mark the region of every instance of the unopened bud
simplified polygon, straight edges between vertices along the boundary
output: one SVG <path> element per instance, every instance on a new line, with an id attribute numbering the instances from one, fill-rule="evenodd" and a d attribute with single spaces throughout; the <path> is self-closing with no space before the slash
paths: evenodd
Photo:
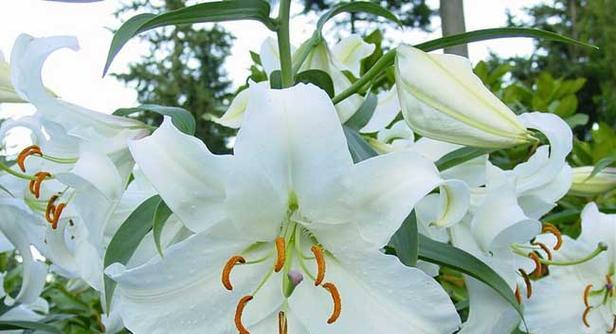
<path id="1" fill-rule="evenodd" d="M 590 176 L 595 166 L 585 166 L 583 167 L 579 167 L 573 168 L 572 185 L 569 191 L 569 194 L 581 196 L 593 196 L 603 194 L 615 189 L 616 189 L 616 168 L 605 168 L 595 175 L 591 177 Z"/>

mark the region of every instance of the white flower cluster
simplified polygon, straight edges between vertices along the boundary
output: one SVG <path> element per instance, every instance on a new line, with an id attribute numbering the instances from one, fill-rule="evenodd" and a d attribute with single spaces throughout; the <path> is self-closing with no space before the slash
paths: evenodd
<path id="1" fill-rule="evenodd" d="M 582 213 L 582 235 L 576 240 L 561 236 L 555 226 L 540 221 L 577 181 L 579 193 L 597 191 L 587 180 L 588 170 L 573 170 L 565 161 L 573 146 L 570 127 L 554 114 L 535 112 L 516 115 L 474 76 L 469 60 L 457 56 L 430 54 L 405 44 L 396 50 L 395 86 L 379 95 L 376 110 L 359 132 L 372 135 L 368 141 L 379 155 L 354 163 L 343 125 L 364 104 L 364 96 L 357 93 L 335 105 L 325 91 L 315 85 L 301 83 L 286 89 L 271 89 L 268 81 L 253 83 L 236 97 L 218 123 L 239 129 L 232 155 L 213 155 L 200 140 L 178 130 L 169 116 L 153 133 L 141 122 L 88 110 L 59 99 L 41 83 L 41 68 L 48 55 L 59 48 L 78 49 L 76 40 L 69 37 L 34 38 L 24 34 L 16 40 L 9 62 L 0 63 L 0 101 L 29 103 L 37 108 L 35 115 L 3 122 L 0 137 L 5 140 L 10 129 L 24 126 L 32 131 L 32 140 L 0 174 L 0 225 L 2 249 L 16 248 L 23 259 L 23 284 L 16 298 L 26 313 L 41 307 L 40 296 L 48 270 L 63 277 L 80 278 L 103 295 L 105 274 L 117 284 L 106 327 L 110 333 L 125 326 L 134 333 L 395 333 L 510 333 L 517 327 L 537 333 L 614 333 L 616 308 L 615 277 L 616 216 L 601 214 L 592 203 Z M 471 312 L 463 324 L 449 295 L 436 280 L 437 265 L 421 262 L 418 267 L 407 267 L 383 249 L 414 209 L 421 235 L 461 248 L 487 264 L 504 279 L 525 309 L 525 322 L 513 306 L 477 278 L 465 277 Z M 103 267 L 105 252 L 118 228 L 140 204 L 157 193 L 173 213 L 160 236 L 163 256 L 156 249 L 153 232 L 148 233 L 128 262 Z M 335 95 L 347 90 L 360 74 L 360 62 L 375 50 L 359 36 L 353 34 L 332 47 L 322 40 L 308 55 L 299 69 L 324 71 L 331 77 Z M 436 169 L 438 160 L 466 146 L 499 149 L 527 143 L 535 144 L 531 158 L 508 171 L 491 164 L 488 152 L 444 170 Z M 280 67 L 277 42 L 268 38 L 261 49 L 261 62 L 268 77 Z M 51 267 L 35 258 L 34 248 L 50 261 Z M 600 177 L 614 182 L 609 170 Z M 540 146 L 538 132 L 548 140 Z M 535 282 L 548 269 L 551 274 Z"/>

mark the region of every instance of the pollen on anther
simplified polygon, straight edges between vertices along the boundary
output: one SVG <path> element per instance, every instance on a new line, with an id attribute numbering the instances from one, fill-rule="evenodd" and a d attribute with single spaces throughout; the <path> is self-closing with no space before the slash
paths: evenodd
<path id="1" fill-rule="evenodd" d="M 51 222 L 51 226 L 53 230 L 57 229 L 58 223 L 62 214 L 62 213 L 66 206 L 66 203 L 60 203 L 60 204 L 56 206 L 53 215 L 53 219 Z"/>
<path id="2" fill-rule="evenodd" d="M 522 269 L 520 267 L 518 270 L 523 278 L 526 286 L 526 296 L 527 298 L 531 298 L 532 296 L 532 284 L 528 274 Z"/>
<path id="3" fill-rule="evenodd" d="M 54 219 L 54 215 L 56 210 L 55 202 L 58 198 L 58 195 L 54 195 L 52 196 L 51 196 L 47 203 L 45 214 L 45 218 L 48 223 L 52 224 Z"/>
<path id="4" fill-rule="evenodd" d="M 313 245 L 311 249 L 311 250 L 315 257 L 315 260 L 317 264 L 317 274 L 314 283 L 315 286 L 319 286 L 323 281 L 325 277 L 326 265 L 325 261 L 321 247 L 317 246 L 318 245 Z"/>
<path id="5" fill-rule="evenodd" d="M 242 316 L 244 309 L 248 302 L 250 302 L 253 298 L 253 296 L 249 295 L 248 295 L 241 298 L 237 305 L 234 320 L 236 327 L 240 334 L 249 334 L 249 332 L 244 326 L 242 323 Z"/>
<path id="6" fill-rule="evenodd" d="M 549 233 L 553 234 L 556 238 L 557 239 L 556 243 L 553 248 L 555 250 L 559 250 L 562 245 L 563 241 L 561 232 L 559 231 L 557 227 L 549 223 L 544 223 L 542 230 L 542 233 Z"/>
<path id="7" fill-rule="evenodd" d="M 285 242 L 284 238 L 280 237 L 276 238 L 275 243 L 277 254 L 277 259 L 274 267 L 274 271 L 276 272 L 280 272 L 284 266 L 285 260 Z"/>
<path id="8" fill-rule="evenodd" d="M 287 334 L 288 332 L 288 328 L 287 319 L 285 313 L 282 311 L 281 310 L 278 314 L 278 322 L 279 334 Z"/>
<path id="9" fill-rule="evenodd" d="M 333 310 L 331 315 L 327 321 L 328 324 L 331 324 L 335 322 L 339 317 L 342 309 L 341 300 L 340 294 L 336 286 L 332 283 L 327 282 L 329 283 L 324 283 L 322 286 L 330 293 L 333 301 Z"/>
<path id="10" fill-rule="evenodd" d="M 32 194 L 38 199 L 40 196 L 40 190 L 42 182 L 46 179 L 46 178 L 51 176 L 51 174 L 47 172 L 37 172 L 34 176 L 34 180 L 31 180 L 29 184 L 29 189 Z"/>
<path id="11" fill-rule="evenodd" d="M 546 253 L 548 260 L 550 260 L 551 261 L 553 259 L 552 254 L 549 248 L 543 243 L 535 241 L 534 241 L 530 244 L 538 246 Z"/>
<path id="12" fill-rule="evenodd" d="M 582 320 L 585 326 L 589 328 L 590 328 L 590 325 L 588 321 L 588 315 L 592 309 L 593 308 L 589 306 L 588 308 L 587 306 L 582 315 Z"/>
<path id="13" fill-rule="evenodd" d="M 233 287 L 230 281 L 230 275 L 232 270 L 235 265 L 239 263 L 242 264 L 246 262 L 246 260 L 241 256 L 232 256 L 226 263 L 224 267 L 222 272 L 221 279 L 223 285 L 227 290 L 232 291 Z"/>
<path id="14" fill-rule="evenodd" d="M 516 288 L 514 294 L 515 297 L 518 304 L 521 304 L 522 302 L 521 294 L 520 291 L 519 287 L 516 283 Z"/>
<path id="15" fill-rule="evenodd" d="M 31 145 L 23 149 L 19 154 L 16 160 L 17 163 L 19 167 L 22 172 L 25 172 L 25 161 L 27 157 L 33 155 L 37 155 L 42 156 L 42 152 L 39 146 L 35 145 Z"/>
<path id="16" fill-rule="evenodd" d="M 535 264 L 535 268 L 532 274 L 534 278 L 540 278 L 542 274 L 542 264 L 539 258 L 539 256 L 534 252 L 532 252 L 528 254 L 529 258 L 532 259 Z"/>
<path id="17" fill-rule="evenodd" d="M 583 297 L 584 304 L 586 308 L 590 307 L 589 302 L 589 297 L 591 290 L 594 287 L 592 286 L 594 285 L 590 284 L 586 286 L 584 290 Z"/>

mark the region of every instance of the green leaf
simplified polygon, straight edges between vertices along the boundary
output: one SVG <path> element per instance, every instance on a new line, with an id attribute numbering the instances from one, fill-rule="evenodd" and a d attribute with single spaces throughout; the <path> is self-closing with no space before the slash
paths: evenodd
<path id="1" fill-rule="evenodd" d="M 595 165 L 592 172 L 591 173 L 588 178 L 589 179 L 595 176 L 600 172 L 611 165 L 615 163 L 616 163 L 616 153 L 614 153 L 598 161 Z"/>
<path id="2" fill-rule="evenodd" d="M 443 171 L 466 162 L 475 158 L 489 153 L 493 151 L 493 149 L 480 148 L 470 147 L 464 147 L 453 151 L 447 154 L 436 161 L 435 164 L 439 171 Z"/>
<path id="3" fill-rule="evenodd" d="M 122 48 L 130 39 L 138 34 L 158 27 L 199 23 L 244 20 L 255 20 L 262 23 L 271 30 L 276 30 L 276 25 L 273 20 L 269 17 L 270 11 L 270 6 L 268 2 L 263 0 L 228 0 L 226 1 L 219 1 L 202 3 L 156 15 L 154 14 L 141 14 L 131 18 L 122 25 L 115 33 L 111 44 L 105 65 L 103 75 L 106 74 L 114 58 Z"/>
<path id="4" fill-rule="evenodd" d="M 438 242 L 420 234 L 418 238 L 419 244 L 419 259 L 454 269 L 460 272 L 470 276 L 484 283 L 505 299 L 520 315 L 523 320 L 523 314 L 520 306 L 517 302 L 513 292 L 507 283 L 492 269 L 487 265 L 472 255 L 462 250 L 445 243 Z"/>
<path id="5" fill-rule="evenodd" d="M 501 38 L 522 37 L 527 37 L 560 42 L 598 49 L 598 47 L 587 43 L 581 42 L 565 36 L 544 30 L 531 28 L 526 28 L 509 27 L 505 28 L 500 28 L 482 29 L 444 37 L 432 40 L 419 44 L 414 46 L 424 51 L 430 51 L 468 43 Z"/>
<path id="6" fill-rule="evenodd" d="M 196 127 L 196 123 L 192 114 L 188 111 L 182 108 L 176 107 L 163 106 L 152 104 L 145 104 L 134 108 L 122 108 L 115 111 L 112 115 L 121 116 L 128 116 L 135 113 L 146 112 L 153 112 L 165 116 L 171 117 L 173 124 L 181 131 L 189 135 L 194 135 Z"/>
<path id="7" fill-rule="evenodd" d="M 353 129 L 358 130 L 364 127 L 368 122 L 371 118 L 377 106 L 378 102 L 378 96 L 369 93 L 358 110 L 355 114 L 345 122 L 345 125 Z"/>
<path id="8" fill-rule="evenodd" d="M 262 65 L 261 58 L 259 54 L 253 51 L 249 51 L 250 55 L 251 58 L 254 63 L 258 65 Z"/>
<path id="9" fill-rule="evenodd" d="M 587 114 L 576 114 L 572 116 L 565 119 L 565 121 L 569 126 L 572 129 L 578 126 L 580 126 L 584 125 L 588 123 L 589 117 Z"/>
<path id="10" fill-rule="evenodd" d="M 279 70 L 274 70 L 270 75 L 270 88 L 275 89 L 282 89 L 282 82 L 281 71 Z"/>
<path id="11" fill-rule="evenodd" d="M 153 230 L 153 235 L 156 247 L 162 258 L 163 254 L 161 244 L 161 237 L 162 231 L 172 212 L 168 207 L 164 201 L 161 201 L 157 209 L 154 217 Z"/>
<path id="12" fill-rule="evenodd" d="M 376 151 L 365 141 L 357 131 L 353 129 L 343 125 L 344 132 L 347 140 L 347 144 L 353 160 L 356 163 L 378 155 Z"/>
<path id="13" fill-rule="evenodd" d="M 415 267 L 417 263 L 419 247 L 418 237 L 419 237 L 415 212 L 413 210 L 407 217 L 401 226 L 392 237 L 388 245 L 392 247 L 396 250 L 396 254 L 402 263 L 408 266 Z"/>
<path id="14" fill-rule="evenodd" d="M 334 85 L 332 80 L 329 74 L 321 70 L 311 69 L 298 73 L 295 78 L 296 82 L 311 83 L 319 87 L 325 91 L 331 99 L 334 95 Z"/>
<path id="15" fill-rule="evenodd" d="M 337 15 L 345 12 L 352 13 L 362 12 L 382 17 L 393 22 L 402 27 L 402 24 L 398 17 L 390 11 L 375 3 L 364 1 L 360 1 L 358 2 L 345 2 L 335 5 L 320 17 L 317 23 L 317 32 L 320 34 L 325 24 L 331 19 Z"/>
<path id="16" fill-rule="evenodd" d="M 53 326 L 48 324 L 30 321 L 8 320 L 0 321 L 0 330 L 4 331 L 5 330 L 31 330 L 40 331 L 48 333 L 53 333 L 64 334 L 61 330 Z"/>
<path id="17" fill-rule="evenodd" d="M 159 195 L 155 195 L 146 200 L 133 211 L 120 227 L 111 240 L 104 256 L 104 269 L 114 263 L 126 264 L 132 256 L 141 241 L 148 232 L 152 229 L 158 208 L 162 200 Z M 104 280 L 104 286 L 106 309 L 110 310 L 112 297 L 117 283 L 105 275 Z"/>

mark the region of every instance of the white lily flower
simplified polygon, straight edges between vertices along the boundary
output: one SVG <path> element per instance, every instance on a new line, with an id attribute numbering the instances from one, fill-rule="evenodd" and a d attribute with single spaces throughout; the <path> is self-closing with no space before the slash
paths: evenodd
<path id="1" fill-rule="evenodd" d="M 587 196 L 593 196 L 607 193 L 612 190 L 616 189 L 616 168 L 611 168 L 609 167 L 602 170 L 591 178 L 590 176 L 595 166 L 584 166 L 582 167 L 577 167 L 573 168 L 573 181 L 569 193 L 576 195 Z"/>
<path id="2" fill-rule="evenodd" d="M 551 333 L 574 334 L 582 333 L 589 334 L 601 334 L 614 332 L 616 325 L 616 289 L 613 284 L 616 279 L 616 214 L 602 214 L 598 209 L 595 203 L 588 203 L 581 214 L 582 222 L 582 234 L 575 240 L 566 237 L 562 250 L 554 255 L 554 261 L 571 261 L 579 258 L 581 254 L 586 254 L 591 252 L 597 247 L 597 243 L 602 242 L 607 246 L 607 251 L 602 253 L 588 261 L 573 266 L 551 266 L 549 275 L 534 284 L 534 297 L 527 301 L 524 314 L 530 330 L 535 334 Z"/>
<path id="3" fill-rule="evenodd" d="M 376 50 L 376 45 L 365 42 L 361 36 L 357 34 L 353 34 L 343 39 L 333 46 L 331 53 L 338 68 L 349 71 L 356 77 L 360 77 L 361 61 L 371 55 Z"/>
<path id="4" fill-rule="evenodd" d="M 410 46 L 402 45 L 397 49 L 396 66 L 396 84 L 403 114 L 412 129 L 423 136 L 439 140 L 468 146 L 502 148 L 533 141 L 534 139 L 510 109 L 487 89 L 473 71 L 469 60 L 459 56 L 443 54 L 429 54 Z"/>
<path id="5" fill-rule="evenodd" d="M 10 76 L 10 65 L 6 61 L 2 52 L 0 50 L 0 103 L 17 103 L 24 102 L 15 91 L 11 83 Z"/>
<path id="6" fill-rule="evenodd" d="M 213 121 L 219 124 L 227 127 L 236 129 L 240 127 L 245 113 L 248 106 L 249 92 L 248 88 L 239 92 L 234 98 L 229 106 L 227 110 L 222 117 L 213 119 Z M 265 87 L 269 87 L 269 82 L 267 81 L 257 83 L 250 81 L 248 86 L 259 85 Z"/>
<path id="7" fill-rule="evenodd" d="M 529 113 L 518 117 L 523 125 L 542 131 L 548 139 L 550 145 L 539 147 L 527 162 L 518 165 L 513 170 L 505 171 L 489 163 L 487 154 L 444 171 L 441 175 L 444 179 L 464 181 L 471 189 L 470 208 L 466 217 L 461 222 L 447 225 L 448 229 L 439 228 L 438 217 L 443 215 L 437 204 L 438 196 L 432 193 L 417 204 L 416 209 L 420 232 L 436 240 L 449 241 L 455 246 L 472 254 L 494 269 L 515 290 L 525 285 L 520 269 L 526 274 L 532 272 L 536 264 L 525 255 L 529 253 L 517 254 L 512 247 L 526 243 L 542 232 L 542 226 L 538 219 L 554 207 L 556 201 L 565 195 L 571 183 L 571 169 L 564 159 L 571 150 L 572 134 L 567 124 L 554 115 L 541 113 Z M 492 334 L 509 333 L 518 325 L 520 318 L 516 311 L 503 299 L 484 285 L 470 277 L 466 277 L 471 307 L 468 320 L 463 324 L 461 333 L 487 333 Z M 423 137 L 410 148 L 433 161 L 437 160 L 462 146 L 434 140 Z M 556 243 L 545 243 L 546 250 L 550 244 L 556 249 Z M 486 316 L 493 320 L 486 323 Z"/>
<path id="8" fill-rule="evenodd" d="M 379 93 L 377 97 L 378 99 L 377 105 L 371 118 L 365 126 L 359 131 L 362 133 L 371 133 L 379 131 L 387 127 L 391 123 L 392 123 L 401 110 L 398 98 L 398 93 L 395 85 L 393 85 L 389 91 Z"/>
<path id="9" fill-rule="evenodd" d="M 389 240 L 417 201 L 442 182 L 434 166 L 427 160 L 412 152 L 396 152 L 353 164 L 342 128 L 329 98 L 323 91 L 312 85 L 301 84 L 284 90 L 270 90 L 263 87 L 251 87 L 248 109 L 237 139 L 234 155 L 220 156 L 211 154 L 202 142 L 175 129 L 169 119 L 151 136 L 131 144 L 131 150 L 142 170 L 172 210 L 195 235 L 168 248 L 164 258 L 153 259 L 140 266 L 129 268 L 116 264 L 106 270 L 117 281 L 116 302 L 126 326 L 135 333 L 192 333 L 206 331 L 214 333 L 273 333 L 279 325 L 294 333 L 402 333 L 411 329 L 416 333 L 451 333 L 458 327 L 459 319 L 448 296 L 434 280 L 417 269 L 403 266 L 397 258 L 383 254 L 380 250 Z"/>

